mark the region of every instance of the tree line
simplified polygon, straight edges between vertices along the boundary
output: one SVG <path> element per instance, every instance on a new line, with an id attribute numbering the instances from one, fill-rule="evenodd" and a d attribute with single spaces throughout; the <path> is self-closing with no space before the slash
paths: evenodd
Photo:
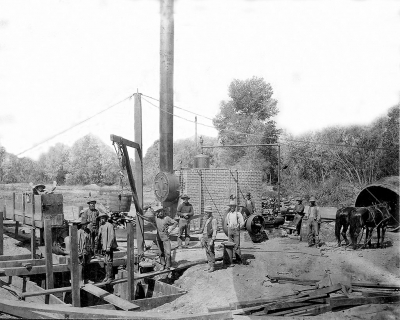
<path id="1" fill-rule="evenodd" d="M 212 121 L 218 132 L 218 138 L 205 136 L 201 137 L 203 145 L 241 145 L 249 147 L 237 147 L 205 149 L 204 153 L 210 156 L 210 168 L 228 168 L 242 170 L 256 170 L 261 172 L 265 189 L 268 184 L 276 186 L 278 178 L 278 160 L 281 164 L 281 189 L 284 196 L 317 196 L 321 205 L 339 205 L 353 200 L 355 194 L 363 187 L 385 176 L 399 175 L 399 105 L 390 108 L 387 114 L 366 125 L 335 126 L 297 136 L 293 136 L 279 129 L 273 119 L 279 112 L 277 100 L 273 98 L 273 88 L 262 78 L 253 77 L 245 80 L 233 80 L 228 88 L 229 99 L 221 102 L 219 112 Z M 113 148 L 92 135 L 86 135 L 74 143 L 71 147 L 58 143 L 36 161 L 28 158 L 20 158 L 8 153 L 0 146 L 0 183 L 33 182 L 43 183 L 55 181 L 59 184 L 80 185 L 90 184 L 111 185 L 120 182 L 120 169 L 119 161 Z M 193 138 L 174 141 L 174 170 L 193 167 L 194 157 L 201 152 L 199 143 L 197 148 Z M 144 184 L 151 186 L 155 176 L 159 171 L 159 140 L 148 148 L 143 160 Z M 276 147 L 253 147 L 249 144 L 281 144 L 281 154 L 279 159 Z"/>

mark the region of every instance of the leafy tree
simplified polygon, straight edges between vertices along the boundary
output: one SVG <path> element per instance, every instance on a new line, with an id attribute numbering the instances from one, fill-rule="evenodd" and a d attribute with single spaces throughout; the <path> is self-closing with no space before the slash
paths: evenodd
<path id="1" fill-rule="evenodd" d="M 278 138 L 279 131 L 276 127 L 275 123 L 271 118 L 278 114 L 277 101 L 272 98 L 273 92 L 271 85 L 262 78 L 255 77 L 245 80 L 234 79 L 229 87 L 229 100 L 221 102 L 220 111 L 213 121 L 215 126 L 219 132 L 219 138 L 222 144 L 238 144 L 242 145 L 247 144 L 276 143 Z M 276 173 L 277 153 L 276 148 L 261 147 L 259 148 L 234 148 L 226 149 L 221 153 L 224 160 L 224 166 L 237 167 L 244 169 L 262 170 L 267 173 L 274 175 L 274 180 L 276 180 Z"/>

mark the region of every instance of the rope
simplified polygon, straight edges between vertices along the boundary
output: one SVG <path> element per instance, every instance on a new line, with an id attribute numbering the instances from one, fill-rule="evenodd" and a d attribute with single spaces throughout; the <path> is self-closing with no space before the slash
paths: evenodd
<path id="1" fill-rule="evenodd" d="M 132 98 L 135 94 L 132 94 L 124 99 L 104 109 L 85 119 L 81 121 L 58 133 L 57 133 L 50 137 L 44 140 L 25 150 L 17 154 L 16 156 L 18 156 L 37 147 L 41 145 L 68 131 L 81 124 L 110 109 L 127 100 Z"/>

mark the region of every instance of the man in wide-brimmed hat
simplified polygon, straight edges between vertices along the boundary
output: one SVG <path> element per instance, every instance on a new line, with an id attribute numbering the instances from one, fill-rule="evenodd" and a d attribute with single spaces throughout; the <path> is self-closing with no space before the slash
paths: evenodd
<path id="1" fill-rule="evenodd" d="M 177 227 L 178 222 L 170 217 L 165 215 L 164 208 L 161 206 L 156 206 L 153 210 L 156 215 L 155 221 L 156 219 L 157 233 L 156 242 L 159 250 L 160 260 L 162 266 L 162 270 L 169 269 L 171 268 L 171 243 L 169 237 L 171 231 Z"/>
<path id="2" fill-rule="evenodd" d="M 297 197 L 296 199 L 297 203 L 294 208 L 295 217 L 294 220 L 298 220 L 296 227 L 297 236 L 298 235 L 300 235 L 301 230 L 301 226 L 304 215 L 304 206 L 302 203 L 302 199 L 301 197 Z"/>
<path id="3" fill-rule="evenodd" d="M 217 220 L 213 217 L 212 213 L 213 211 L 211 206 L 206 206 L 204 210 L 205 218 L 206 220 L 203 226 L 201 244 L 205 249 L 208 262 L 208 269 L 204 271 L 213 272 L 215 268 L 215 241 L 217 233 Z"/>
<path id="4" fill-rule="evenodd" d="M 228 241 L 234 242 L 235 244 L 234 250 L 234 254 L 238 263 L 243 263 L 240 248 L 240 229 L 244 226 L 244 222 L 243 217 L 241 213 L 237 211 L 237 205 L 235 200 L 230 200 L 229 205 L 230 209 L 225 218 L 225 222 L 227 226 L 228 232 Z M 235 265 L 230 265 L 233 266 Z"/>
<path id="5" fill-rule="evenodd" d="M 36 195 L 47 194 L 45 185 L 41 184 L 37 184 L 39 185 L 34 186 L 32 189 L 33 194 Z"/>
<path id="6" fill-rule="evenodd" d="M 190 241 L 189 228 L 190 219 L 194 214 L 193 206 L 189 202 L 190 197 L 186 194 L 185 194 L 180 198 L 184 201 L 182 203 L 178 205 L 177 210 L 177 214 L 179 218 L 179 232 L 177 241 L 179 249 L 182 245 L 182 241 L 185 241 L 184 247 L 188 246 Z"/>
<path id="7" fill-rule="evenodd" d="M 245 202 L 245 206 L 250 213 L 250 214 L 254 214 L 252 213 L 256 212 L 256 207 L 254 202 L 252 198 L 251 200 L 251 193 L 249 192 L 247 192 Z"/>
<path id="8" fill-rule="evenodd" d="M 100 213 L 96 208 L 96 200 L 92 199 L 88 199 L 87 204 L 90 206 L 84 210 L 80 211 L 79 217 L 80 217 L 88 222 L 87 227 L 90 230 L 91 240 L 92 245 L 94 245 L 95 239 L 97 237 L 99 226 L 99 220 L 96 218 L 98 217 Z M 91 248 L 93 249 L 93 253 L 97 253 L 95 251 L 96 248 Z"/>
<path id="9" fill-rule="evenodd" d="M 77 231 L 78 243 L 78 253 L 79 263 L 82 267 L 81 274 L 81 278 L 84 284 L 90 282 L 89 280 L 89 272 L 88 265 L 90 261 L 92 251 L 92 247 L 90 232 L 87 228 L 88 221 L 84 218 L 77 220 L 72 223 L 77 223 L 78 233 Z"/>
<path id="10" fill-rule="evenodd" d="M 109 216 L 105 213 L 100 213 L 97 219 L 100 220 L 100 225 L 97 236 L 95 242 L 95 247 L 100 246 L 102 254 L 104 255 L 104 260 L 105 266 L 106 276 L 103 282 L 110 283 L 114 277 L 113 270 L 113 251 L 118 247 L 117 245 L 114 227 L 109 221 L 108 223 Z"/>
<path id="11" fill-rule="evenodd" d="M 309 199 L 310 205 L 307 215 L 308 220 L 307 224 L 308 244 L 309 246 L 313 246 L 314 244 L 318 246 L 319 242 L 319 233 L 321 221 L 321 216 L 319 210 L 319 209 L 316 205 L 316 200 L 314 196 L 313 196 Z"/>

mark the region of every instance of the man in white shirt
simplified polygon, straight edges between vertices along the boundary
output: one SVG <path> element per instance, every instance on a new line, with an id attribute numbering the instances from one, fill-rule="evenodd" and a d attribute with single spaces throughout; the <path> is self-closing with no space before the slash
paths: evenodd
<path id="1" fill-rule="evenodd" d="M 205 249 L 209 267 L 204 271 L 213 272 L 215 268 L 215 241 L 217 233 L 217 220 L 213 217 L 212 212 L 212 206 L 206 206 L 204 210 L 206 220 L 203 229 L 201 243 Z"/>
<path id="2" fill-rule="evenodd" d="M 318 246 L 319 242 L 319 233 L 321 221 L 321 216 L 319 210 L 319 209 L 316 205 L 315 201 L 316 201 L 314 197 L 312 196 L 309 201 L 310 201 L 310 206 L 308 210 L 308 223 L 307 221 L 308 231 L 308 245 L 311 246 L 315 245 Z"/>
<path id="3" fill-rule="evenodd" d="M 228 232 L 228 241 L 234 242 L 235 244 L 234 250 L 234 254 L 238 263 L 243 263 L 240 249 L 240 229 L 244 226 L 244 222 L 243 217 L 241 213 L 236 210 L 237 206 L 235 200 L 231 200 L 229 204 L 230 210 L 226 215 L 225 222 L 227 226 Z M 230 265 L 233 266 L 235 265 Z"/>

